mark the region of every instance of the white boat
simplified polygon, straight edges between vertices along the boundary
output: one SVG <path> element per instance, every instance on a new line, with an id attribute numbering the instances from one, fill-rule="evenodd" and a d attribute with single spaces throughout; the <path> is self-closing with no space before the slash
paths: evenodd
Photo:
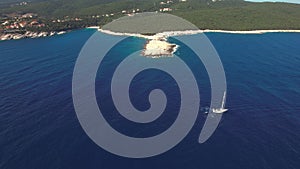
<path id="1" fill-rule="evenodd" d="M 225 90 L 223 97 L 221 108 L 215 109 L 213 107 L 212 112 L 215 113 L 219 114 L 224 113 L 228 111 L 228 109 L 225 109 L 226 96 L 226 92 Z"/>

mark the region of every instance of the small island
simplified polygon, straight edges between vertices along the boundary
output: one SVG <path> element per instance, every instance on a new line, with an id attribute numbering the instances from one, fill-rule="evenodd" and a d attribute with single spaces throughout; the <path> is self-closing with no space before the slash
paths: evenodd
<path id="1" fill-rule="evenodd" d="M 154 58 L 167 57 L 172 57 L 173 55 L 177 50 L 178 49 L 178 45 L 169 43 L 166 38 L 157 38 L 159 39 L 154 39 L 148 40 L 146 44 L 142 53 L 143 56 Z"/>

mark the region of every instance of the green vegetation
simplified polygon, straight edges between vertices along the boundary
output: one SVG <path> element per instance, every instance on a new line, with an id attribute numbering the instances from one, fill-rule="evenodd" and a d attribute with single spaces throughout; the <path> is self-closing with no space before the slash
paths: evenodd
<path id="1" fill-rule="evenodd" d="M 211 29 L 234 30 L 247 30 L 284 29 L 300 29 L 300 5 L 295 4 L 279 3 L 247 3 L 243 2 L 238 5 L 227 6 L 225 7 L 221 5 L 222 3 L 217 4 L 209 8 L 195 9 L 187 11 L 182 10 L 174 11 L 173 14 L 181 17 L 188 20 L 193 23 L 201 29 Z"/>
<path id="2" fill-rule="evenodd" d="M 213 2 L 212 0 L 187 0 L 187 2 L 179 2 L 179 0 L 173 0 L 173 3 L 160 4 L 161 1 L 167 2 L 167 0 L 52 0 L 44 1 L 42 0 L 37 2 L 33 2 L 23 6 L 12 6 L 0 9 L 0 14 L 5 14 L 15 12 L 19 12 L 23 13 L 30 12 L 37 13 L 45 21 L 50 21 L 55 18 L 76 17 L 82 18 L 83 20 L 79 22 L 58 23 L 47 25 L 47 29 L 57 29 L 62 30 L 70 28 L 80 28 L 85 26 L 89 26 L 97 24 L 102 25 L 116 18 L 123 16 L 122 10 L 131 11 L 134 9 L 140 9 L 141 12 L 148 11 L 158 11 L 163 8 L 171 8 L 172 12 L 169 13 L 179 16 L 193 23 L 201 29 L 243 30 L 272 29 L 300 29 L 300 5 L 284 3 L 252 3 L 241 0 L 226 0 Z M 105 17 L 104 15 L 113 13 L 114 16 Z M 95 15 L 99 15 L 99 18 L 91 18 Z"/>

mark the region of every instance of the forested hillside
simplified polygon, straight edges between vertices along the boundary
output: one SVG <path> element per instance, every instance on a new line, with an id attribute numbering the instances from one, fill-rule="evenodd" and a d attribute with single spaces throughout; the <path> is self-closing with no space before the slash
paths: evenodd
<path id="1" fill-rule="evenodd" d="M 300 29 L 300 4 L 276 3 L 260 3 L 246 2 L 242 0 L 186 0 L 186 2 L 182 2 L 182 0 L 175 0 L 171 1 L 165 0 L 46 0 L 36 0 L 37 2 L 32 1 L 26 5 L 18 6 L 11 6 L 0 9 L 1 14 L 16 12 L 26 13 L 27 12 L 33 12 L 44 18 L 58 18 L 68 16 L 73 17 L 102 16 L 109 14 L 114 14 L 114 19 L 121 16 L 123 10 L 130 11 L 139 9 L 139 12 L 152 11 L 159 11 L 165 8 L 171 10 L 164 11 L 184 18 L 190 21 L 202 29 L 214 29 L 237 30 L 270 29 Z"/>

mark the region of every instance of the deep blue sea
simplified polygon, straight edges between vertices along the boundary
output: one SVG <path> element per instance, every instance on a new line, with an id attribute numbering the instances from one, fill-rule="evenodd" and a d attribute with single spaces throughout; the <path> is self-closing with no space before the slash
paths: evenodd
<path id="1" fill-rule="evenodd" d="M 202 145 L 197 142 L 199 134 L 206 116 L 202 109 L 209 106 L 210 100 L 210 86 L 208 76 L 201 62 L 192 57 L 183 59 L 190 66 L 192 70 L 198 72 L 196 76 L 201 96 L 201 108 L 195 125 L 185 139 L 175 147 L 166 153 L 153 157 L 142 159 L 133 159 L 116 156 L 97 146 L 86 134 L 81 127 L 74 109 L 72 97 L 72 78 L 74 66 L 79 53 L 85 42 L 95 31 L 86 29 L 73 32 L 60 36 L 37 39 L 28 39 L 0 42 L 0 169 L 7 169 L 157 169 L 300 169 L 300 33 L 270 33 L 258 35 L 211 33 L 206 34 L 213 44 L 220 56 L 226 73 L 228 89 L 227 102 L 226 106 L 230 110 L 223 116 L 219 127 L 210 139 Z M 139 74 L 135 77 L 130 88 L 132 103 L 138 110 L 145 110 L 150 107 L 147 101 L 149 91 L 155 88 L 160 88 L 165 91 L 167 96 L 171 98 L 166 109 L 166 114 L 148 126 L 134 123 L 125 120 L 112 110 L 106 116 L 106 120 L 112 120 L 111 125 L 120 132 L 136 137 L 146 137 L 155 135 L 167 129 L 176 118 L 176 112 L 179 108 L 178 89 L 174 80 L 161 71 L 150 70 Z M 97 96 L 109 91 L 110 87 L 101 82 L 110 80 L 109 74 L 110 70 L 120 62 L 121 56 L 111 56 L 104 61 L 102 66 L 108 73 L 99 71 L 96 81 L 96 92 Z M 127 38 L 128 46 L 117 46 L 118 50 L 124 52 L 143 48 L 145 40 L 137 38 Z M 104 103 L 99 103 L 107 113 L 113 106 L 109 99 Z M 185 48 L 179 48 L 179 52 Z"/>

